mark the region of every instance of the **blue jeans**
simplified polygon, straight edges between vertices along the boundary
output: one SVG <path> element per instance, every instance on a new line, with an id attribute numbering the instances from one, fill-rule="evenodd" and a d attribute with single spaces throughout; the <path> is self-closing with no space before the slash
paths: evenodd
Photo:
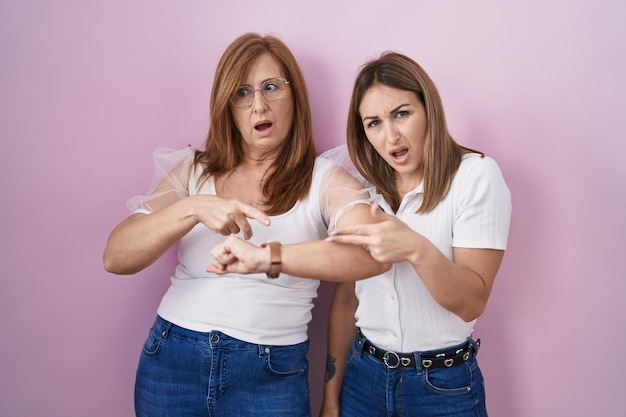
<path id="1" fill-rule="evenodd" d="M 487 417 L 483 378 L 475 357 L 462 364 L 447 368 L 426 369 L 421 367 L 420 355 L 416 353 L 417 368 L 390 369 L 381 361 L 363 350 L 363 338 L 359 335 L 355 340 L 348 358 L 348 363 L 342 389 L 341 400 L 341 417 L 407 417 L 411 416 L 430 417 Z"/>
<path id="2" fill-rule="evenodd" d="M 257 416 L 311 417 L 308 381 L 308 362 L 306 356 L 308 349 L 308 341 L 293 346 L 271 346 L 252 344 L 235 339 L 221 332 L 200 333 L 179 327 L 161 318 L 157 317 L 143 348 L 137 372 L 135 386 L 135 408 L 137 417 L 181 417 L 196 416 L 219 417 L 253 417 Z"/>

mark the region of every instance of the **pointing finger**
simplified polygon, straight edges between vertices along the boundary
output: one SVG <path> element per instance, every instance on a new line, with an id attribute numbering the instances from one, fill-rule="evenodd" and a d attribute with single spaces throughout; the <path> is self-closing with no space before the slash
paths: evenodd
<path id="1" fill-rule="evenodd" d="M 254 207 L 247 205 L 242 205 L 241 210 L 246 217 L 254 219 L 258 221 L 265 226 L 269 226 L 271 222 L 269 217 L 265 213 L 258 209 Z"/>
<path id="2" fill-rule="evenodd" d="M 244 239 L 247 240 L 253 235 L 252 229 L 249 223 L 246 218 L 251 218 L 256 220 L 265 226 L 269 226 L 271 222 L 269 217 L 264 213 L 254 207 L 247 205 L 242 205 L 241 210 L 245 217 L 243 218 L 239 218 L 235 221 L 237 226 L 243 233 Z"/>
<path id="3" fill-rule="evenodd" d="M 334 234 L 325 239 L 326 241 L 340 243 L 358 245 L 366 247 L 370 246 L 370 240 L 369 236 L 352 234 L 345 234 Z"/>

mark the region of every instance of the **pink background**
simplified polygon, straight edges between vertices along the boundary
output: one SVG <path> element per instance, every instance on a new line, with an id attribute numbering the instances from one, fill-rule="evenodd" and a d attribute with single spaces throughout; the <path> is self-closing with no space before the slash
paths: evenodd
<path id="1" fill-rule="evenodd" d="M 523 417 L 586 416 L 623 417 L 626 413 L 623 379 L 626 368 L 625 281 L 626 255 L 621 239 L 625 233 L 626 188 L 624 99 L 626 95 L 626 3 L 622 1 L 532 0 L 523 2 L 473 1 L 354 1 L 320 0 L 302 4 L 294 1 L 126 0 L 90 1 L 0 0 L 0 137 L 4 148 L 0 167 L 2 278 L 0 297 L 0 417 L 130 417 L 134 376 L 138 355 L 173 266 L 173 252 L 136 276 L 114 276 L 103 271 L 101 258 L 108 232 L 127 215 L 125 199 L 145 191 L 152 173 L 151 152 L 157 147 L 201 146 L 208 126 L 207 111 L 212 77 L 218 57 L 235 37 L 247 31 L 273 32 L 287 42 L 301 63 L 310 89 L 319 151 L 343 143 L 348 99 L 358 65 L 387 48 L 406 53 L 422 64 L 439 86 L 453 135 L 463 144 L 483 150 L 499 162 L 513 195 L 514 207 L 509 246 L 489 304 L 474 333 L 484 341 L 479 357 L 486 379 L 488 406 L 492 416 Z M 311 327 L 311 381 L 314 414 L 319 406 L 325 350 L 325 322 L 331 286 L 322 287 Z"/>

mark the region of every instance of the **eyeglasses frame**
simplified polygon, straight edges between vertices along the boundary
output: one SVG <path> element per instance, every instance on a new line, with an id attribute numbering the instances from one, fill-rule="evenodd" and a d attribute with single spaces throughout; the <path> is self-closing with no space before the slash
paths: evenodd
<path id="1" fill-rule="evenodd" d="M 256 89 L 252 89 L 250 85 L 251 91 L 252 98 L 249 105 L 243 106 L 236 106 L 232 98 L 229 99 L 230 103 L 236 108 L 247 108 L 251 107 L 254 102 L 255 92 L 260 91 L 264 98 L 269 101 L 273 101 L 278 100 L 285 97 L 283 97 L 272 99 L 268 99 L 265 95 L 263 91 L 264 86 L 269 83 L 273 80 L 280 80 L 284 82 L 286 87 L 290 85 L 290 81 L 282 77 L 273 77 L 263 82 L 260 88 Z M 242 87 L 243 86 L 239 86 L 238 89 Z"/>

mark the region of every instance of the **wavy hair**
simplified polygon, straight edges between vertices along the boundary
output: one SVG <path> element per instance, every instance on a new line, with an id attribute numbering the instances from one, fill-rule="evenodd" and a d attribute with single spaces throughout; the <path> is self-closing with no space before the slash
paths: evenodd
<path id="1" fill-rule="evenodd" d="M 234 121 L 230 99 L 246 75 L 252 62 L 262 54 L 269 54 L 276 60 L 290 84 L 294 109 L 294 117 L 288 136 L 281 151 L 269 171 L 270 173 L 263 185 L 264 205 L 267 214 L 274 215 L 286 212 L 299 200 L 307 196 L 311 185 L 314 162 L 317 155 L 313 139 L 312 120 L 307 88 L 300 68 L 290 49 L 277 37 L 270 35 L 263 36 L 256 33 L 247 33 L 237 38 L 228 46 L 217 65 L 210 101 L 210 126 L 203 151 L 198 151 L 195 156 L 195 163 L 201 163 L 204 169 L 200 177 L 200 183 L 205 182 L 212 176 L 216 178 L 227 174 L 243 162 L 243 139 Z"/>
<path id="2" fill-rule="evenodd" d="M 407 56 L 387 50 L 378 58 L 366 62 L 361 68 L 356 78 L 349 108 L 347 128 L 347 144 L 351 158 L 361 175 L 376 187 L 395 212 L 399 207 L 401 200 L 397 190 L 395 179 L 396 172 L 378 153 L 367 138 L 359 110 L 364 95 L 375 83 L 415 93 L 424 106 L 427 123 L 423 165 L 424 169 L 424 197 L 416 213 L 425 213 L 434 209 L 447 195 L 453 178 L 459 167 L 463 154 L 470 152 L 481 153 L 459 145 L 452 138 L 447 128 L 443 106 L 437 88 L 432 80 L 419 64 Z"/>

